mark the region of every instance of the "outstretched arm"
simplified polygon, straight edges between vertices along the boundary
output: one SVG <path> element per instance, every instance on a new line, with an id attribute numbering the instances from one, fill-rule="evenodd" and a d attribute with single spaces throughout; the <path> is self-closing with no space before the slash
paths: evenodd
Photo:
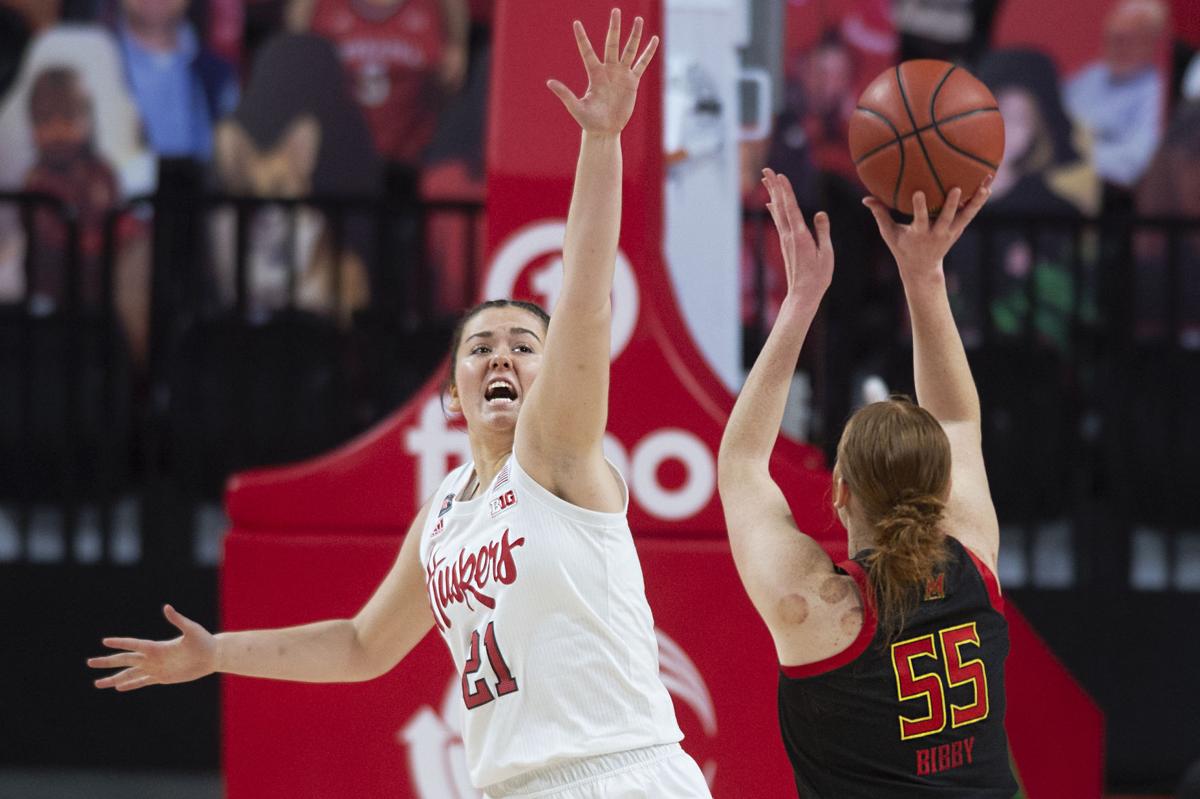
<path id="1" fill-rule="evenodd" d="M 983 463 L 981 440 L 981 414 L 979 397 L 949 304 L 942 259 L 990 196 L 990 177 L 963 208 L 959 209 L 962 193 L 959 188 L 952 189 L 936 222 L 930 223 L 925 196 L 919 192 L 913 197 L 914 217 L 911 225 L 896 225 L 881 202 L 873 198 L 863 200 L 875 217 L 882 236 L 896 259 L 906 296 L 912 324 L 914 375 L 918 403 L 940 421 L 950 441 L 952 462 L 951 494 L 947 509 L 947 532 L 975 551 L 995 572 L 999 543 L 999 530 Z"/>
<path id="2" fill-rule="evenodd" d="M 574 22 L 574 32 L 590 85 L 581 99 L 555 79 L 547 83 L 582 128 L 580 151 L 566 229 L 563 255 L 564 279 L 545 345 L 540 374 L 527 400 L 517 427 L 515 446 L 525 469 L 544 486 L 578 505 L 611 511 L 616 484 L 603 459 L 601 444 L 607 420 L 611 315 L 611 294 L 620 223 L 622 166 L 620 134 L 633 112 L 639 81 L 657 49 L 658 37 L 653 37 L 639 57 L 642 19 L 637 18 L 623 52 L 619 52 L 620 11 L 613 9 L 602 62 L 595 53 L 580 22 Z M 608 487 L 599 498 L 592 494 L 598 484 Z"/>
<path id="3" fill-rule="evenodd" d="M 772 633 L 783 662 L 794 662 L 797 610 L 806 606 L 807 576 L 833 572 L 833 564 L 820 545 L 797 529 L 784 495 L 770 475 L 769 462 L 783 416 L 788 390 L 805 337 L 832 278 L 834 260 L 828 216 L 821 212 L 813 219 L 817 234 L 815 242 L 805 223 L 787 178 L 764 169 L 764 181 L 771 197 L 767 206 L 779 232 L 789 288 L 773 328 L 738 397 L 723 435 L 718 458 L 719 488 L 734 560 L 749 596 Z"/>
<path id="4" fill-rule="evenodd" d="M 427 502 L 411 525 L 394 566 L 364 608 L 353 619 L 335 619 L 286 628 L 221 633 L 214 635 L 167 604 L 163 614 L 182 634 L 169 642 L 128 638 L 104 638 L 104 646 L 125 651 L 87 660 L 90 667 L 100 669 L 122 668 L 121 672 L 96 680 L 96 687 L 128 691 L 154 685 L 187 682 L 218 672 L 257 677 L 308 682 L 354 682 L 372 679 L 388 671 L 416 646 L 433 625 L 418 549 L 420 536 L 429 507 Z"/>

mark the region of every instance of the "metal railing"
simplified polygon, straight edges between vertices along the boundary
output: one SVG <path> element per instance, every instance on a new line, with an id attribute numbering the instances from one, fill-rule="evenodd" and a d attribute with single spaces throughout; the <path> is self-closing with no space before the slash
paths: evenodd
<path id="1" fill-rule="evenodd" d="M 315 455 L 362 431 L 404 401 L 437 362 L 458 308 L 473 300 L 483 209 L 478 203 L 446 202 L 405 205 L 378 198 L 245 198 L 206 193 L 163 193 L 133 199 L 103 218 L 100 253 L 82 257 L 80 223 L 71 209 L 49 195 L 0 193 L 1 232 L 19 253 L 20 291 L 0 301 L 0 549 L 0 561 L 142 564 L 150 567 L 188 565 L 195 559 L 197 526 L 221 526 L 219 502 L 224 479 L 231 471 Z M 448 224 L 463 236 L 455 284 L 441 287 L 426 266 L 425 231 Z M 131 240 L 141 236 L 149 275 L 144 285 L 121 284 Z M 64 226 L 64 246 L 51 257 L 39 239 L 39 224 Z M 64 270 L 63 288 L 53 297 L 42 289 L 47 264 Z M 306 285 L 300 262 L 321 258 L 329 268 Z M 145 291 L 145 333 L 125 293 Z M 360 294 L 350 306 L 344 286 L 348 269 L 357 270 Z M 99 283 L 99 291 L 84 297 L 83 283 Z M 264 278 L 261 270 L 282 267 L 281 273 Z"/>

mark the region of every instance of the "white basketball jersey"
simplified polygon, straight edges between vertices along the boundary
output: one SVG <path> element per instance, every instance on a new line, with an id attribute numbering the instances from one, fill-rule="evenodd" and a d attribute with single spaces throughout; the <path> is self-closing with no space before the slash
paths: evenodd
<path id="1" fill-rule="evenodd" d="M 522 470 L 513 455 L 487 489 L 468 502 L 456 500 L 474 471 L 470 462 L 455 470 L 439 486 L 422 532 L 420 552 L 435 620 L 461 675 L 464 706 L 463 742 L 472 783 L 479 788 L 564 761 L 682 740 L 670 696 L 659 678 L 658 649 L 640 565 L 625 513 L 601 513 L 577 507 L 547 491 Z"/>

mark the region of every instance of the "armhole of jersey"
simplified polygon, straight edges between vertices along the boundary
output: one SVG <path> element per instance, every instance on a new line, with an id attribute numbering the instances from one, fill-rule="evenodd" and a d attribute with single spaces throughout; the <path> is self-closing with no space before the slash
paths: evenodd
<path id="1" fill-rule="evenodd" d="M 998 580 L 988 565 L 969 548 L 964 545 L 963 547 L 976 567 L 985 585 L 991 605 L 998 612 L 1003 613 L 1004 601 L 1000 591 Z"/>
<path id="2" fill-rule="evenodd" d="M 858 563 L 852 560 L 848 560 L 836 565 L 855 580 L 858 586 L 863 605 L 863 623 L 858 635 L 845 649 L 827 658 L 812 663 L 795 666 L 780 665 L 781 672 L 790 679 L 800 679 L 818 676 L 842 667 L 857 659 L 866 649 L 874 638 L 878 624 L 874 600 L 866 574 Z"/>
<path id="3" fill-rule="evenodd" d="M 575 521 L 588 525 L 609 526 L 616 524 L 623 524 L 627 515 L 629 503 L 629 489 L 624 477 L 611 461 L 605 459 L 606 464 L 618 481 L 623 497 L 623 508 L 616 512 L 597 511 L 580 507 L 560 497 L 536 481 L 521 465 L 514 450 L 506 466 L 511 465 L 511 478 L 515 484 L 527 491 L 538 502 L 552 511 Z"/>

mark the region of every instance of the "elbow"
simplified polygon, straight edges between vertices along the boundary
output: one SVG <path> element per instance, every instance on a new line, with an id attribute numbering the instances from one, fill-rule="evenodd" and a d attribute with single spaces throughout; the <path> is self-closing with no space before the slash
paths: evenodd
<path id="1" fill-rule="evenodd" d="M 346 682 L 367 682 L 385 674 L 395 665 L 384 648 L 377 643 L 373 646 L 363 636 L 355 620 L 351 620 L 351 638 L 346 669 Z"/>

